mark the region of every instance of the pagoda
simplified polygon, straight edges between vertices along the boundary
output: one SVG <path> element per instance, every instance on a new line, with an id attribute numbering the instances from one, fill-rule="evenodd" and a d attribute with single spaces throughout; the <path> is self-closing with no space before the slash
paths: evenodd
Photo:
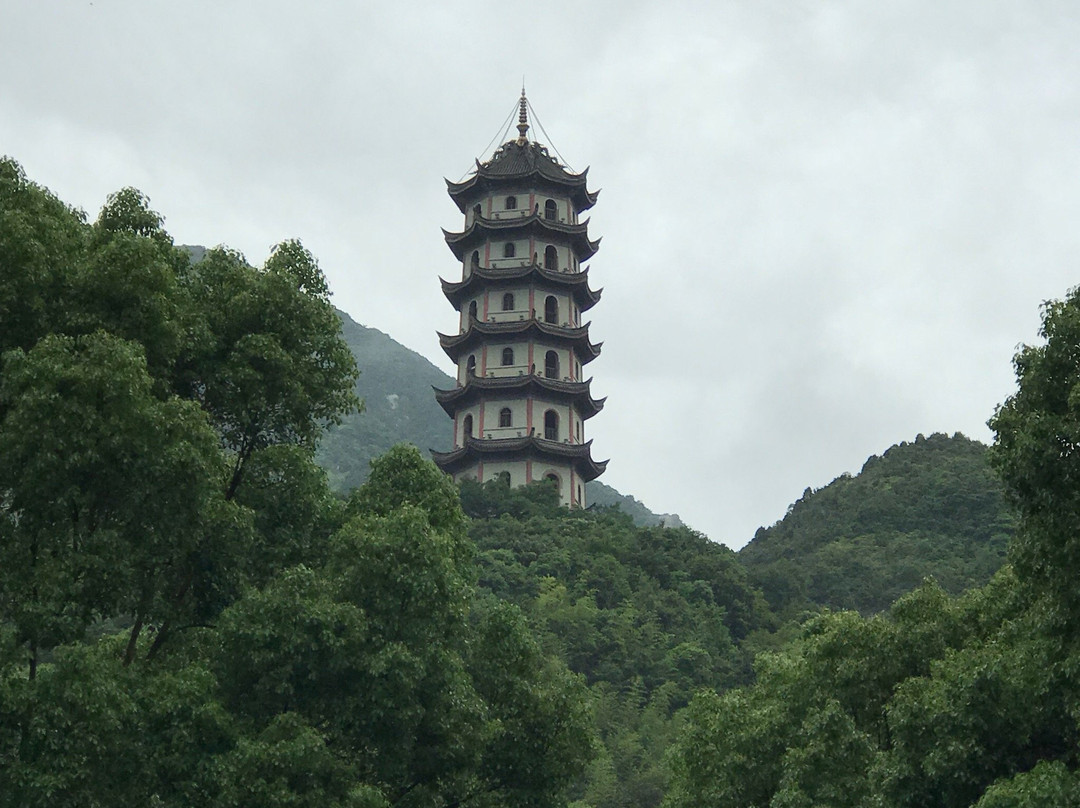
<path id="1" fill-rule="evenodd" d="M 594 462 L 583 423 L 601 410 L 604 401 L 591 396 L 591 379 L 583 379 L 583 368 L 598 356 L 601 344 L 592 343 L 582 315 L 598 302 L 601 292 L 590 288 L 584 263 L 596 253 L 600 241 L 591 241 L 580 214 L 594 206 L 599 193 L 586 190 L 586 171 L 574 173 L 551 156 L 547 148 L 529 137 L 528 105 L 523 88 L 519 106 L 518 137 L 503 144 L 462 182 L 447 182 L 449 195 L 465 217 L 462 232 L 444 232 L 447 244 L 462 267 L 461 281 L 442 281 L 443 292 L 460 316 L 457 334 L 439 334 L 441 346 L 457 367 L 457 384 L 453 389 L 435 391 L 436 399 L 453 420 L 453 450 L 433 453 L 435 464 L 458 480 L 468 478 L 481 482 L 501 478 L 514 487 L 545 478 L 554 481 L 564 506 L 586 507 L 585 484 L 602 474 L 608 461 Z"/>

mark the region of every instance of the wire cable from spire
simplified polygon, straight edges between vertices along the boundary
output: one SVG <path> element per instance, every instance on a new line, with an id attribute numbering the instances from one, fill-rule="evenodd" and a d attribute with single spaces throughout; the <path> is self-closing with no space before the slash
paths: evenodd
<path id="1" fill-rule="evenodd" d="M 514 114 L 518 111 L 519 105 L 516 100 L 513 106 L 494 136 L 480 153 L 487 154 L 491 148 L 493 144 L 504 139 L 509 131 Z M 466 170 L 458 181 L 463 182 L 470 172 L 475 171 L 475 163 Z"/>
<path id="2" fill-rule="evenodd" d="M 577 173 L 561 154 L 544 128 L 542 123 L 531 102 L 527 102 L 529 111 L 531 111 L 533 119 L 546 140 L 548 144 L 555 153 L 563 165 L 573 173 Z"/>

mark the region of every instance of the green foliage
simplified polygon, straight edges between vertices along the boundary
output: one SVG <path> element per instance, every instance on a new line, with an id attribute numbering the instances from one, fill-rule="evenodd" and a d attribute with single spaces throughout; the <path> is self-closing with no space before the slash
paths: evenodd
<path id="1" fill-rule="evenodd" d="M 1070 771 L 1061 761 L 1041 761 L 1031 770 L 995 783 L 987 790 L 973 808 L 1072 808 L 1080 803 L 1080 776 L 1074 771 Z"/>
<path id="2" fill-rule="evenodd" d="M 618 511 L 572 511 L 559 506 L 556 491 L 545 482 L 513 489 L 496 480 L 483 484 L 461 483 L 462 508 L 473 518 L 470 533 L 476 543 L 480 588 L 519 607 L 536 631 L 546 656 L 561 659 L 589 682 L 602 747 L 578 793 L 584 804 L 600 808 L 628 805 L 658 806 L 666 786 L 663 753 L 676 728 L 676 714 L 702 686 L 726 688 L 747 679 L 750 661 L 737 644 L 744 636 L 773 627 L 769 612 L 730 550 L 686 529 L 640 528 Z"/>
<path id="3" fill-rule="evenodd" d="M 659 526 L 661 522 L 661 517 L 651 511 L 642 503 L 633 496 L 622 494 L 613 488 L 598 480 L 593 480 L 586 485 L 586 498 L 590 508 L 615 508 L 630 516 L 633 520 L 635 525 L 642 527 Z"/>
<path id="4" fill-rule="evenodd" d="M 366 483 L 352 493 L 349 500 L 348 509 L 351 514 L 364 513 L 384 515 L 408 505 L 418 507 L 432 525 L 453 535 L 463 535 L 466 527 L 456 488 L 448 477 L 440 472 L 432 463 L 425 461 L 414 447 L 400 445 L 394 447 L 385 455 L 372 462 L 370 475 Z"/>
<path id="5" fill-rule="evenodd" d="M 92 226 L 4 159 L 0 171 L 0 805 L 302 806 L 511 808 L 659 806 L 989 808 L 1076 804 L 1080 705 L 1080 652 L 1076 643 L 1074 441 L 1080 298 L 1047 306 L 1044 347 L 1024 349 L 1016 360 L 1021 390 L 997 412 L 994 456 L 1022 518 L 1011 567 L 991 578 L 1013 525 L 976 442 L 936 435 L 892 448 L 853 477 L 804 495 L 784 521 L 760 534 L 740 557 L 690 530 L 634 526 L 645 514 L 561 509 L 552 486 L 454 485 L 412 447 L 396 446 L 359 475 L 358 440 L 379 455 L 428 418 L 444 440 L 446 419 L 431 400 L 422 372 L 404 388 L 390 338 L 344 323 L 382 350 L 375 393 L 362 390 L 315 259 L 295 241 L 279 245 L 260 270 L 226 248 L 205 251 L 200 262 L 175 246 L 145 196 L 131 188 L 112 195 Z M 354 409 L 358 389 L 390 417 L 366 434 L 349 419 L 319 451 L 337 481 L 367 479 L 347 500 L 335 496 L 313 457 L 320 433 Z M 757 586 L 788 616 L 828 605 L 854 608 L 779 626 Z"/>
<path id="6" fill-rule="evenodd" d="M 462 480 L 459 491 L 461 506 L 466 515 L 474 519 L 494 519 L 504 515 L 519 519 L 534 517 L 556 518 L 562 513 L 558 491 L 553 481 L 539 481 L 530 485 L 512 488 L 502 479 L 494 479 L 482 484 L 472 480 Z"/>
<path id="7" fill-rule="evenodd" d="M 26 354 L 19 349 L 5 354 L 0 396 L 5 416 L 0 424 L 0 491 L 4 492 L 0 525 L 5 561 L 0 575 L 0 604 L 31 649 L 31 665 L 37 649 L 81 638 L 87 627 L 99 616 L 134 614 L 141 620 L 162 620 L 176 616 L 176 606 L 167 595 L 195 573 L 192 565 L 222 563 L 237 551 L 220 523 L 236 516 L 222 498 L 225 468 L 216 437 L 196 404 L 174 398 L 156 399 L 140 347 L 99 331 L 83 339 L 50 334 Z"/>
<path id="8" fill-rule="evenodd" d="M 111 196 L 94 226 L 26 180 L 14 162 L 0 162 L 0 614 L 0 806 L 76 805 L 225 806 L 512 806 L 545 808 L 565 803 L 564 790 L 581 777 L 593 747 L 584 683 L 557 660 L 546 658 L 516 609 L 473 599 L 474 551 L 453 485 L 414 449 L 398 448 L 376 463 L 368 483 L 344 503 L 333 496 L 312 455 L 320 431 L 354 406 L 355 370 L 320 272 L 311 256 L 295 241 L 278 246 L 260 271 L 225 249 L 211 251 L 195 266 L 176 248 L 144 196 L 130 188 Z"/>
<path id="9" fill-rule="evenodd" d="M 867 615 L 883 610 L 904 593 L 918 586 L 924 578 L 933 577 L 952 595 L 985 583 L 1003 562 L 1006 544 L 1014 529 L 1014 519 L 1006 507 L 1003 489 L 986 462 L 986 447 L 963 436 L 936 434 L 892 447 L 881 456 L 868 459 L 858 476 L 843 475 L 821 490 L 807 490 L 783 519 L 769 529 L 761 529 L 739 555 L 774 609 L 789 617 L 820 606 L 857 610 Z"/>
<path id="10" fill-rule="evenodd" d="M 325 283 L 311 255 L 294 241 L 277 246 L 261 271 L 248 266 L 238 253 L 213 249 L 184 275 L 183 286 L 191 305 L 187 327 L 193 338 L 179 357 L 176 383 L 181 395 L 199 401 L 236 459 L 228 493 L 231 497 L 238 488 L 245 464 L 257 450 L 279 443 L 294 443 L 313 450 L 323 428 L 356 407 L 357 400 L 352 390 L 357 370 L 347 347 L 339 338 L 339 322 L 329 302 Z"/>
<path id="11" fill-rule="evenodd" d="M 368 481 L 349 504 L 355 515 L 333 537 L 326 563 L 317 569 L 300 567 L 280 573 L 268 586 L 239 600 L 222 615 L 219 677 L 226 706 L 261 734 L 288 714 L 296 714 L 306 727 L 313 727 L 361 782 L 377 784 L 387 800 L 399 805 L 435 805 L 469 796 L 480 804 L 547 806 L 581 773 L 592 746 L 583 687 L 557 661 L 545 660 L 514 607 L 472 601 L 472 554 L 460 508 L 444 497 L 448 481 L 414 449 L 400 447 L 378 461 Z"/>
<path id="12" fill-rule="evenodd" d="M 1042 754 L 1063 755 L 1074 744 L 1061 695 L 1045 658 L 1018 655 L 1010 644 L 1030 630 L 1011 572 L 1005 571 L 987 587 L 953 600 L 932 583 L 899 600 L 888 613 L 866 619 L 853 612 L 825 613 L 808 622 L 800 639 L 780 653 L 759 656 L 754 686 L 720 695 L 702 694 L 690 707 L 686 729 L 675 746 L 672 759 L 674 783 L 666 805 L 793 806 L 814 805 L 967 806 L 997 777 L 1026 769 Z"/>
<path id="13" fill-rule="evenodd" d="M 44 666 L 34 681 L 15 677 L 9 667 L 0 683 L 0 806 L 108 805 L 207 805 L 206 794 L 213 789 L 212 756 L 229 747 L 229 719 L 213 696 L 215 682 L 205 669 L 194 666 L 170 669 L 122 667 L 123 638 L 113 638 L 96 646 L 70 646 L 59 650 L 51 664 Z"/>
<path id="14" fill-rule="evenodd" d="M 66 275 L 72 265 L 72 258 L 84 254 L 90 235 L 83 214 L 65 205 L 45 190 L 27 179 L 21 167 L 10 158 L 0 157 L 0 354 L 12 348 L 31 349 L 63 316 L 63 304 L 67 286 Z"/>
<path id="15" fill-rule="evenodd" d="M 749 806 L 871 805 L 886 808 L 999 808 L 1076 805 L 1080 797 L 1080 645 L 1077 641 L 1080 499 L 1074 447 L 1080 434 L 1076 390 L 1080 388 L 1080 291 L 1046 305 L 1042 331 L 1046 345 L 1021 349 L 1015 361 L 1020 388 L 990 420 L 998 438 L 990 454 L 1020 515 L 1010 552 L 1016 566 L 1003 568 L 988 584 L 953 600 L 930 584 L 897 602 L 886 615 L 867 619 L 852 613 L 826 614 L 806 622 L 803 636 L 779 653 L 758 657 L 758 679 L 751 688 L 697 697 L 672 753 L 673 781 L 667 806 Z M 877 510 L 876 519 L 891 514 L 867 483 L 887 484 L 894 492 L 906 485 L 928 497 L 957 487 L 926 483 L 933 465 L 912 476 L 871 474 L 884 458 L 867 464 L 856 517 Z M 979 518 L 977 504 L 986 501 L 979 486 L 954 499 L 934 528 L 947 537 L 963 526 L 984 540 L 1003 522 L 993 517 L 996 507 Z M 828 505 L 842 506 L 856 481 L 848 480 L 804 497 L 791 512 L 792 523 L 816 524 L 806 513 Z M 779 529 L 755 550 L 773 564 L 782 556 Z M 893 511 L 894 529 L 905 533 L 922 510 Z M 803 539 L 827 538 L 827 532 L 807 530 Z M 956 451 L 938 437 L 936 451 Z M 920 457 L 909 448 L 902 456 L 913 463 Z"/>
<path id="16" fill-rule="evenodd" d="M 945 805 L 969 805 L 994 779 L 1026 770 L 1042 759 L 1060 759 L 1071 755 L 1078 739 L 1074 720 L 1069 717 L 1067 707 L 1068 684 L 1054 668 L 1054 647 L 1029 619 L 1022 619 L 1005 624 L 991 641 L 951 650 L 931 665 L 930 676 L 908 680 L 899 687 L 887 709 L 893 747 L 885 770 L 884 789 L 898 806 Z"/>
<path id="17" fill-rule="evenodd" d="M 1075 572 L 1080 566 L 1080 487 L 1076 484 L 1080 460 L 1080 289 L 1074 289 L 1064 300 L 1045 303 L 1040 334 L 1046 341 L 1042 346 L 1025 346 L 1013 360 L 1020 389 L 997 410 L 989 424 L 998 436 L 990 457 L 1006 484 L 1011 500 L 1021 516 L 1021 530 L 1010 550 L 1018 571 L 1033 590 L 1048 595 L 1059 611 L 1054 618 L 1075 634 L 1080 608 Z"/>

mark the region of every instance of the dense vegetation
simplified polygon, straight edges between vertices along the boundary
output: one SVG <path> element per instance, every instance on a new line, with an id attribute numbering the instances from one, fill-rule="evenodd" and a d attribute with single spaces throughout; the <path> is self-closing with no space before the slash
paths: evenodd
<path id="1" fill-rule="evenodd" d="M 844 475 L 816 492 L 809 489 L 792 505 L 784 519 L 768 529 L 761 529 L 738 555 L 775 610 L 790 616 L 822 605 L 834 609 L 854 609 L 866 614 L 882 611 L 903 594 L 919 586 L 925 577 L 932 577 L 948 592 L 955 595 L 970 587 L 985 584 L 1000 567 L 1015 524 L 1002 485 L 986 461 L 986 447 L 961 435 L 936 434 L 900 444 L 867 460 L 858 476 Z"/>
<path id="2" fill-rule="evenodd" d="M 658 805 L 665 786 L 664 752 L 673 737 L 676 715 L 699 687 L 728 687 L 748 681 L 750 656 L 747 638 L 771 628 L 770 613 L 731 550 L 685 528 L 638 527 L 618 509 L 570 512 L 558 506 L 555 488 L 543 483 L 513 490 L 495 480 L 484 485 L 462 483 L 462 506 L 473 519 L 470 531 L 478 550 L 479 586 L 504 602 L 515 603 L 528 618 L 548 655 L 563 660 L 589 683 L 602 748 L 577 796 L 594 808 Z"/>
<path id="3" fill-rule="evenodd" d="M 129 188 L 112 196 L 94 224 L 27 180 L 14 161 L 0 160 L 0 693 L 0 806 L 529 806 L 558 805 L 591 757 L 593 744 L 583 683 L 542 651 L 517 607 L 475 593 L 473 551 L 455 487 L 414 449 L 387 453 L 346 502 L 333 496 L 313 454 L 321 428 L 353 409 L 355 369 L 315 260 L 296 242 L 280 244 L 260 270 L 225 249 L 210 250 L 197 264 L 175 247 L 143 196 Z"/>
<path id="4" fill-rule="evenodd" d="M 887 614 L 866 618 L 854 612 L 826 613 L 806 622 L 797 641 L 777 653 L 758 656 L 755 684 L 721 694 L 703 690 L 688 709 L 686 726 L 673 749 L 673 785 L 667 797 L 667 808 L 710 806 L 790 808 L 796 806 L 882 806 L 886 808 L 1063 808 L 1080 804 L 1080 594 L 1075 582 L 1080 563 L 1080 442 L 1080 354 L 1080 290 L 1046 306 L 1043 323 L 1044 345 L 1022 349 L 1015 361 L 1020 390 L 1001 407 L 990 422 L 998 437 L 989 455 L 1020 518 L 1010 549 L 1012 562 L 983 587 L 953 599 L 932 582 L 898 600 Z"/>
<path id="5" fill-rule="evenodd" d="M 127 188 L 111 197 L 93 224 L 26 179 L 15 162 L 2 160 L 0 178 L 0 805 L 353 806 L 420 808 L 689 806 L 943 808 L 1015 808 L 1080 805 L 1080 592 L 1074 583 L 1080 562 L 1080 292 L 1044 311 L 1044 344 L 1018 354 L 1019 392 L 997 411 L 989 458 L 1005 489 L 989 475 L 984 448 L 960 436 L 920 438 L 869 460 L 861 473 L 808 493 L 739 556 L 693 531 L 642 526 L 617 509 L 566 511 L 545 484 L 512 490 L 498 483 L 453 485 L 413 448 L 389 449 L 361 475 L 348 445 L 379 453 L 398 428 L 415 440 L 431 376 L 406 382 L 373 361 L 367 403 L 385 429 L 356 420 L 356 369 L 317 263 L 297 242 L 284 242 L 259 269 L 224 248 L 198 255 L 176 248 L 142 194 Z M 353 351 L 393 352 L 390 338 L 345 322 Z M 336 493 L 315 455 L 324 428 L 346 420 L 321 455 L 339 487 L 364 478 L 349 494 Z M 1007 540 L 1012 563 L 992 576 Z M 1019 517 L 1007 516 L 1002 490 Z"/>

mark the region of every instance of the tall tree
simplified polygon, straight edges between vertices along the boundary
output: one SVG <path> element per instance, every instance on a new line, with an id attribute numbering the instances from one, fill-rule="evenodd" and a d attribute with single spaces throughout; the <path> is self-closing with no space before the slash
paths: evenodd
<path id="1" fill-rule="evenodd" d="M 1012 559 L 1023 582 L 1035 591 L 1050 596 L 1055 607 L 1054 621 L 1071 633 L 1080 633 L 1080 589 L 1075 585 L 1080 562 L 1080 434 L 1080 288 L 1075 289 L 1064 299 L 1045 303 L 1040 333 L 1046 343 L 1022 348 L 1014 359 L 1019 390 L 998 408 L 989 425 L 997 433 L 990 460 L 999 471 L 1021 519 L 1019 532 L 1011 547 Z"/>
<path id="2" fill-rule="evenodd" d="M 5 562 L 0 569 L 0 603 L 30 648 L 30 669 L 33 674 L 38 649 L 80 638 L 94 618 L 124 614 L 133 615 L 132 648 L 146 619 L 168 619 L 175 605 L 168 593 L 186 584 L 208 560 L 232 552 L 220 522 L 228 518 L 222 498 L 224 465 L 216 436 L 196 404 L 175 398 L 157 399 L 140 346 L 98 331 L 84 338 L 49 335 L 27 353 L 16 349 L 5 354 L 0 396 L 4 413 L 0 426 L 0 532 Z"/>

